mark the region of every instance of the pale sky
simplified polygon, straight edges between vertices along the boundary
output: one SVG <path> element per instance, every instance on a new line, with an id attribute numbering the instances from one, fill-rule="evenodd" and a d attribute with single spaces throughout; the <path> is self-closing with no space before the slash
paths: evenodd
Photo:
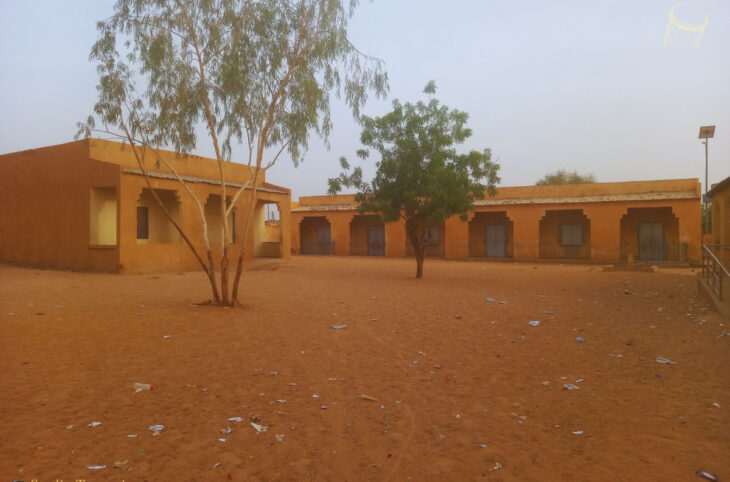
<path id="1" fill-rule="evenodd" d="M 718 125 L 709 147 L 709 177 L 712 184 L 730 176 L 730 0 L 689 0 L 682 3 L 687 22 L 696 20 L 704 10 L 708 20 L 699 47 L 663 46 L 670 9 L 681 0 L 570 0 L 542 1 L 486 0 L 375 0 L 362 2 L 351 23 L 350 38 L 360 50 L 385 60 L 390 80 L 390 95 L 386 101 L 370 101 L 362 112 L 373 117 L 388 112 L 392 100 L 417 101 L 427 80 L 436 80 L 438 98 L 448 106 L 469 112 L 473 136 L 462 150 L 490 148 L 501 165 L 502 186 L 531 185 L 546 173 L 561 168 L 594 173 L 600 182 L 698 177 L 705 187 L 704 147 L 697 138 L 700 125 Z M 95 22 L 111 15 L 114 0 L 0 0 L 0 154 L 72 141 L 77 122 L 91 114 L 96 95 L 97 74 L 87 55 L 97 35 Z M 339 174 L 338 158 L 343 155 L 354 161 L 361 131 L 342 102 L 333 104 L 334 128 L 329 152 L 315 136 L 299 169 L 283 156 L 267 175 L 268 181 L 291 188 L 294 196 L 325 194 L 328 178 Z M 195 153 L 211 157 L 214 148 L 202 129 Z M 373 175 L 373 156 L 364 166 L 366 174 Z"/>

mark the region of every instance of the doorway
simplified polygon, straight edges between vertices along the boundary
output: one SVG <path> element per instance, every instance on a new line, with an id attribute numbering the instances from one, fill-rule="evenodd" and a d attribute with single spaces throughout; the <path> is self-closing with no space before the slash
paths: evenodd
<path id="1" fill-rule="evenodd" d="M 368 256 L 385 256 L 385 240 L 384 225 L 370 225 L 368 228 L 368 250 L 367 252 Z"/>
<path id="2" fill-rule="evenodd" d="M 486 256 L 492 258 L 505 258 L 507 255 L 507 232 L 505 224 L 487 224 L 485 234 Z"/>
<path id="3" fill-rule="evenodd" d="M 664 223 L 650 222 L 648 223 L 640 223 L 638 229 L 639 259 L 647 261 L 662 261 L 666 260 L 664 233 Z"/>

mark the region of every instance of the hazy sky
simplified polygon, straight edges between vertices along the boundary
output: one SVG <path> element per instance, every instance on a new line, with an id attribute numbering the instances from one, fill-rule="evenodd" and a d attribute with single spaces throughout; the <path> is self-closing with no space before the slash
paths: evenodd
<path id="1" fill-rule="evenodd" d="M 368 103 L 363 113 L 373 116 L 388 112 L 392 99 L 419 101 L 424 84 L 432 78 L 438 85 L 437 97 L 446 105 L 469 112 L 473 136 L 463 150 L 490 147 L 501 168 L 502 185 L 530 185 L 547 172 L 561 168 L 595 173 L 599 182 L 694 177 L 704 182 L 704 147 L 697 138 L 700 125 L 717 125 L 716 137 L 710 141 L 710 184 L 730 176 L 730 0 L 683 1 L 688 16 L 702 9 L 709 18 L 699 48 L 663 46 L 670 9 L 681 0 L 566 0 L 542 1 L 484 0 L 379 0 L 362 3 L 351 23 L 351 39 L 361 50 L 385 60 L 390 80 L 389 100 Z M 95 24 L 112 13 L 113 0 L 0 0 L 0 154 L 71 141 L 78 121 L 89 116 L 96 98 L 97 74 L 87 55 L 97 35 Z M 333 106 L 334 127 L 328 152 L 321 140 L 314 137 L 302 165 L 297 169 L 283 156 L 267 176 L 268 181 L 292 188 L 294 197 L 325 193 L 327 178 L 339 174 L 338 158 L 343 155 L 354 161 L 361 131 L 342 102 Z M 211 156 L 213 151 L 209 138 L 201 134 L 196 154 Z M 366 173 L 373 173 L 372 165 L 364 165 Z"/>

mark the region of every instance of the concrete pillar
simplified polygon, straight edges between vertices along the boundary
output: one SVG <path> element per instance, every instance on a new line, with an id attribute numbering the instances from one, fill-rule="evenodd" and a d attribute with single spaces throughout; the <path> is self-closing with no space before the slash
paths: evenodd
<path id="1" fill-rule="evenodd" d="M 468 221 L 463 221 L 457 216 L 452 216 L 444 222 L 445 234 L 445 258 L 456 258 L 463 259 L 468 258 L 469 252 L 469 226 Z"/>
<path id="2" fill-rule="evenodd" d="M 513 221 L 514 251 L 514 259 L 520 261 L 529 261 L 539 259 L 539 247 L 540 233 L 539 226 L 540 220 L 545 214 L 545 209 L 539 206 L 523 205 L 507 209 L 507 216 Z"/>
<path id="3" fill-rule="evenodd" d="M 627 212 L 626 206 L 608 204 L 606 203 L 595 203 L 584 207 L 583 212 L 590 221 L 591 255 L 590 260 L 600 262 L 618 262 L 621 258 L 621 219 Z"/>
<path id="4" fill-rule="evenodd" d="M 291 213 L 289 200 L 287 200 L 276 204 L 279 210 L 280 220 L 280 231 L 281 235 L 280 244 L 280 256 L 284 259 L 290 259 L 292 251 L 292 244 L 293 230 L 296 229 L 298 238 L 298 225 L 292 225 L 291 218 Z"/>
<path id="5" fill-rule="evenodd" d="M 406 255 L 405 243 L 407 242 L 406 237 L 405 220 L 401 219 L 397 221 L 388 223 L 385 224 L 385 255 L 388 257 L 402 257 Z"/>
<path id="6" fill-rule="evenodd" d="M 331 225 L 331 240 L 335 242 L 334 250 L 335 249 L 334 255 L 345 256 L 349 255 L 350 243 L 350 223 L 355 214 L 347 212 L 338 212 L 329 214 L 326 216 Z"/>

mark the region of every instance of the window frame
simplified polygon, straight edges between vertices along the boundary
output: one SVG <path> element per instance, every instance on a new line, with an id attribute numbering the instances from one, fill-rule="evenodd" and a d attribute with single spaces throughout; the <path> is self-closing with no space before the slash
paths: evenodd
<path id="1" fill-rule="evenodd" d="M 136 227 L 136 239 L 141 240 L 149 240 L 149 208 L 146 206 L 137 206 Z M 144 225 L 142 226 L 140 223 L 140 214 L 142 211 L 144 214 Z M 139 228 L 143 227 L 143 230 Z M 141 231 L 143 232 L 141 236 Z"/>

